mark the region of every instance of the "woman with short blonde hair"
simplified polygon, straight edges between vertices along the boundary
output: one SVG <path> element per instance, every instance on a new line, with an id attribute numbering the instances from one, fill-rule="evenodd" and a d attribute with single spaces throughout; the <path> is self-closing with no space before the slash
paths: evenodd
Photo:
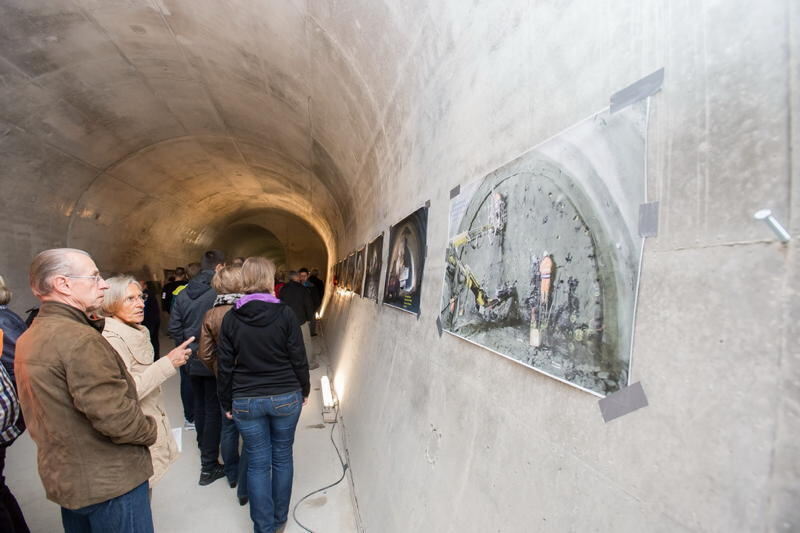
<path id="1" fill-rule="evenodd" d="M 245 452 L 248 456 L 247 479 L 250 514 L 256 531 L 275 531 L 287 521 L 293 478 L 293 442 L 302 407 L 310 391 L 309 370 L 300 326 L 293 310 L 273 295 L 275 265 L 265 258 L 248 258 L 241 267 L 245 295 L 236 300 L 234 307 L 223 318 L 217 346 L 219 399 L 227 417 L 234 421 L 243 438 Z"/>
<path id="2" fill-rule="evenodd" d="M 177 445 L 173 437 L 161 394 L 161 384 L 176 374 L 176 369 L 186 363 L 191 352 L 187 347 L 193 337 L 171 351 L 164 357 L 156 361 L 148 330 L 140 324 L 144 319 L 144 296 L 140 285 L 132 276 L 122 275 L 105 280 L 109 287 L 105 292 L 101 311 L 106 316 L 103 335 L 120 356 L 135 383 L 140 406 L 145 415 L 153 417 L 157 424 L 157 439 L 150 449 L 154 472 L 150 480 L 150 488 L 159 481 L 171 464 L 177 459 L 178 453 Z"/>
<path id="3" fill-rule="evenodd" d="M 246 294 L 263 293 L 274 294 L 274 280 L 276 269 L 275 264 L 268 259 L 261 257 L 251 257 L 246 260 L 242 266 L 242 292 Z"/>
<path id="4" fill-rule="evenodd" d="M 212 279 L 211 284 L 217 295 L 213 307 L 205 315 L 202 323 L 197 356 L 216 377 L 218 372 L 217 363 L 217 344 L 222 321 L 238 298 L 243 297 L 242 265 L 230 264 L 217 271 Z M 248 502 L 247 491 L 246 470 L 247 458 L 245 452 L 239 453 L 240 436 L 234 422 L 220 413 L 221 421 L 220 450 L 224 464 L 223 468 L 229 484 L 232 488 L 237 486 L 237 495 L 241 506 Z M 215 396 L 216 410 L 219 414 L 219 400 Z M 213 386 L 215 391 L 217 387 L 216 381 Z"/>

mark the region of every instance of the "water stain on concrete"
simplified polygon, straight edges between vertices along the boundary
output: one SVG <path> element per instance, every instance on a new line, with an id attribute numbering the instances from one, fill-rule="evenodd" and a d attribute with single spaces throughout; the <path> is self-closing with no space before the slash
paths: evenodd
<path id="1" fill-rule="evenodd" d="M 312 507 L 320 507 L 324 506 L 327 502 L 327 496 L 323 495 L 312 499 L 306 500 L 306 503 Z"/>

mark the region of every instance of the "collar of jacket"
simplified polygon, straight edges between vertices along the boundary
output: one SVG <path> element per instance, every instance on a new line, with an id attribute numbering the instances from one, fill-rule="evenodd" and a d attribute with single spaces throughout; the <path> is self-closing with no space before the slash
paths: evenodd
<path id="1" fill-rule="evenodd" d="M 89 318 L 84 312 L 72 306 L 60 302 L 50 301 L 44 301 L 41 306 L 38 317 L 44 318 L 49 317 L 59 317 L 66 318 L 91 326 L 99 332 L 102 332 L 105 323 L 105 319 L 98 319 L 94 320 Z"/>
<path id="2" fill-rule="evenodd" d="M 142 336 L 143 332 L 148 332 L 148 343 L 149 341 L 149 332 L 143 326 L 136 324 L 129 324 L 114 317 L 109 317 L 105 319 L 105 329 L 113 332 L 124 338 L 134 335 L 138 338 L 138 337 Z"/>
<path id="3" fill-rule="evenodd" d="M 154 351 L 150 341 L 149 331 L 144 327 L 137 324 L 129 324 L 114 317 L 107 317 L 105 323 L 104 336 L 111 334 L 120 338 L 127 346 L 134 357 L 139 363 L 146 364 L 152 363 L 154 359 Z"/>
<path id="4" fill-rule="evenodd" d="M 223 294 L 217 295 L 214 303 L 214 307 L 218 306 L 227 305 L 233 305 L 237 299 L 244 295 L 240 293 L 231 293 L 229 294 Z"/>

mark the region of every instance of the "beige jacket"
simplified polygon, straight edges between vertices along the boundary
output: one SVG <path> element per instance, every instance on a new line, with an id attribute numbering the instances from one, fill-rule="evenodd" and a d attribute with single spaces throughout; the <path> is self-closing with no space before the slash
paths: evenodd
<path id="1" fill-rule="evenodd" d="M 125 364 L 135 383 L 140 405 L 143 413 L 154 418 L 157 424 L 157 441 L 149 448 L 153 464 L 153 475 L 150 479 L 150 487 L 154 486 L 165 473 L 167 469 L 177 458 L 179 454 L 176 443 L 172 435 L 169 421 L 161 395 L 161 384 L 176 374 L 176 370 L 168 358 L 164 357 L 154 362 L 154 353 L 147 328 L 140 326 L 131 326 L 114 318 L 106 318 L 103 335 L 118 353 Z"/>

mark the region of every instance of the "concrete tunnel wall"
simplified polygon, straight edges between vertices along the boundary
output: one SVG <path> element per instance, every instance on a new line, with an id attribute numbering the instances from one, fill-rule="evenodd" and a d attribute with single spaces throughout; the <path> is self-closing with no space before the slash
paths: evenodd
<path id="1" fill-rule="evenodd" d="M 798 495 L 798 363 L 797 246 L 779 244 L 752 212 L 767 206 L 796 234 L 800 229 L 798 217 L 798 6 L 790 0 L 705 2 L 487 2 L 293 1 L 272 3 L 154 0 L 3 1 L 0 5 L 0 173 L 3 246 L 0 269 L 22 296 L 29 259 L 43 247 L 83 245 L 108 269 L 125 269 L 147 262 L 159 268 L 190 260 L 226 228 L 257 213 L 281 211 L 301 218 L 317 230 L 331 258 L 341 258 L 430 199 L 431 205 L 420 319 L 359 298 L 332 296 L 324 324 L 346 431 L 353 482 L 363 524 L 367 531 L 791 531 L 799 526 Z M 652 101 L 648 146 L 648 199 L 661 201 L 659 236 L 646 242 L 632 374 L 647 392 L 650 406 L 604 425 L 595 398 L 436 330 L 447 228 L 448 190 L 491 171 L 547 138 L 607 105 L 610 94 L 662 66 L 666 68 L 665 88 Z"/>

